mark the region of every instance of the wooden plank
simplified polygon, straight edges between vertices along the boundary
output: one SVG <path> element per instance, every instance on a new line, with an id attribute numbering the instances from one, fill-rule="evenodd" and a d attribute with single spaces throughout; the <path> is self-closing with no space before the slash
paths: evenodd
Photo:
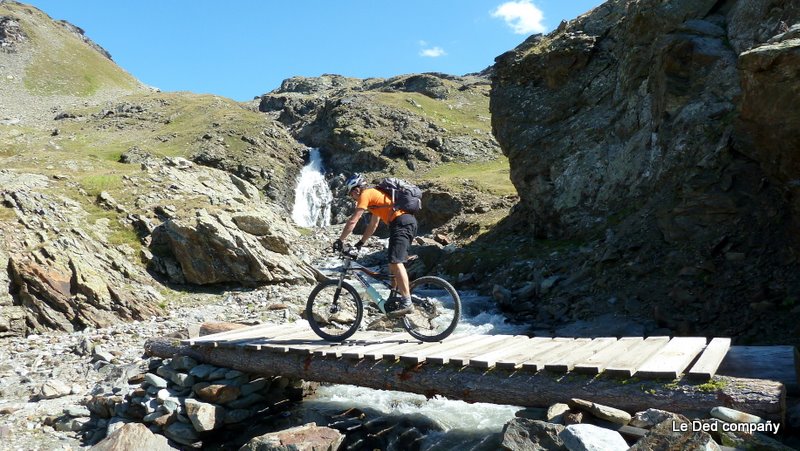
<path id="1" fill-rule="evenodd" d="M 571 371 L 574 367 L 576 363 L 585 359 L 610 346 L 618 340 L 614 337 L 598 337 L 566 354 L 555 358 L 549 362 L 545 363 L 544 369 L 550 371 L 561 373 L 565 373 Z"/>
<path id="2" fill-rule="evenodd" d="M 418 356 L 415 358 L 407 358 L 403 361 L 406 363 L 418 364 L 425 361 L 426 354 L 432 350 L 437 350 L 443 345 L 443 341 L 433 342 L 423 342 L 412 340 L 404 346 L 387 350 L 383 354 L 383 359 L 394 360 L 402 359 L 403 356 L 408 354 Z M 449 338 L 447 342 L 461 342 L 466 341 L 469 337 L 473 337 L 476 335 L 467 335 L 459 334 Z"/>
<path id="3" fill-rule="evenodd" d="M 308 331 L 313 333 L 305 322 L 301 323 L 293 323 L 290 325 L 285 325 L 278 329 L 270 330 L 269 337 L 265 337 L 264 334 L 254 330 L 256 337 L 250 334 L 240 337 L 231 337 L 214 341 L 212 343 L 213 347 L 228 348 L 232 348 L 249 343 L 256 343 L 271 339 Z"/>
<path id="4" fill-rule="evenodd" d="M 536 355 L 558 346 L 563 342 L 569 342 L 573 339 L 560 337 L 556 338 L 544 337 L 533 337 L 527 344 L 520 346 L 516 353 L 507 356 L 497 360 L 495 363 L 496 368 L 511 370 L 521 368 L 523 362 Z"/>
<path id="5" fill-rule="evenodd" d="M 375 360 L 379 360 L 382 356 L 381 351 L 395 346 L 409 342 L 412 338 L 406 333 L 398 333 L 389 337 L 383 338 L 380 342 L 364 345 L 354 345 L 342 350 L 341 355 L 342 358 L 351 359 L 359 359 L 369 358 Z"/>
<path id="6" fill-rule="evenodd" d="M 376 361 L 384 359 L 395 360 L 395 355 L 398 355 L 405 350 L 414 349 L 419 346 L 421 342 L 411 339 L 398 343 L 390 343 L 386 346 L 372 349 L 364 353 L 362 357 L 366 360 L 372 360 Z"/>
<path id="7" fill-rule="evenodd" d="M 181 341 L 182 343 L 192 345 L 206 343 L 211 343 L 223 339 L 244 336 L 248 336 L 252 334 L 256 335 L 262 333 L 270 333 L 274 330 L 277 330 L 286 326 L 283 324 L 278 324 L 266 323 L 227 331 L 188 339 Z"/>
<path id="8" fill-rule="evenodd" d="M 403 353 L 412 352 L 424 352 L 441 344 L 440 342 L 421 342 L 416 340 L 412 340 L 402 345 L 398 345 L 397 347 L 386 349 L 382 351 L 382 359 L 393 361 L 399 359 Z"/>
<path id="9" fill-rule="evenodd" d="M 444 348 L 438 349 L 430 354 L 426 359 L 427 362 L 440 365 L 446 365 L 454 358 L 463 359 L 463 356 L 478 347 L 482 347 L 496 342 L 508 337 L 505 335 L 475 335 L 476 339 L 475 341 L 466 342 L 454 347 Z"/>
<path id="10" fill-rule="evenodd" d="M 586 374 L 598 374 L 604 371 L 608 363 L 625 353 L 634 346 L 644 341 L 643 337 L 622 337 L 611 345 L 586 358 L 579 362 L 576 362 L 573 371 Z"/>
<path id="11" fill-rule="evenodd" d="M 450 350 L 481 339 L 481 336 L 476 334 L 470 334 L 468 335 L 455 335 L 450 337 L 445 341 L 437 344 L 435 351 L 437 355 Z M 426 361 L 428 357 L 428 354 L 432 352 L 429 348 L 425 348 L 412 351 L 403 352 L 400 356 L 400 360 L 405 363 L 414 364 L 418 364 Z"/>
<path id="12" fill-rule="evenodd" d="M 449 358 L 449 364 L 460 366 L 467 366 L 471 359 L 506 347 L 512 345 L 514 341 L 518 339 L 518 336 L 504 335 L 495 335 L 493 336 L 485 336 L 485 339 L 478 342 L 470 349 L 464 350 Z"/>
<path id="13" fill-rule="evenodd" d="M 330 343 L 320 338 L 311 329 L 303 329 L 288 334 L 270 338 L 250 343 L 244 346 L 257 350 L 267 350 L 273 352 L 288 352 L 294 346 L 306 345 L 310 344 L 315 347 L 329 345 Z"/>
<path id="14" fill-rule="evenodd" d="M 706 345 L 707 339 L 703 337 L 674 337 L 669 343 L 658 351 L 638 368 L 634 375 L 640 377 L 663 378 L 675 379 L 683 372 L 692 361 L 703 349 Z"/>
<path id="15" fill-rule="evenodd" d="M 334 346 L 327 348 L 323 347 L 315 349 L 313 352 L 314 356 L 321 357 L 329 357 L 341 358 L 344 351 L 354 349 L 354 347 L 361 346 L 373 345 L 396 339 L 406 338 L 406 334 L 398 333 L 392 333 L 373 331 L 366 331 L 355 334 L 358 338 L 341 342 L 330 342 Z"/>
<path id="16" fill-rule="evenodd" d="M 569 354 L 579 347 L 587 343 L 591 342 L 591 338 L 578 338 L 567 341 L 562 341 L 559 345 L 548 350 L 530 357 L 522 363 L 521 368 L 528 371 L 538 371 L 544 368 L 546 364 Z"/>
<path id="17" fill-rule="evenodd" d="M 497 361 L 512 355 L 518 354 L 521 348 L 528 348 L 531 343 L 542 343 L 551 339 L 538 337 L 532 338 L 525 336 L 515 336 L 513 340 L 504 344 L 498 349 L 493 349 L 488 352 L 470 359 L 469 366 L 478 368 L 487 369 L 492 368 L 496 365 Z"/>
<path id="18" fill-rule="evenodd" d="M 640 343 L 636 344 L 625 353 L 620 355 L 606 365 L 605 373 L 615 376 L 632 377 L 637 370 L 639 366 L 649 359 L 656 352 L 669 343 L 669 337 L 648 337 Z"/>
<path id="19" fill-rule="evenodd" d="M 706 346 L 698 360 L 692 367 L 687 374 L 688 377 L 707 381 L 715 375 L 721 363 L 725 357 L 730 347 L 731 342 L 731 338 L 713 338 L 710 343 Z"/>
<path id="20" fill-rule="evenodd" d="M 268 323 L 219 333 L 199 337 L 194 341 L 211 342 L 218 342 L 235 339 L 263 337 L 267 337 L 280 332 L 287 328 L 292 328 L 301 325 L 307 325 L 307 322 L 302 321 L 297 323 L 279 324 Z"/>

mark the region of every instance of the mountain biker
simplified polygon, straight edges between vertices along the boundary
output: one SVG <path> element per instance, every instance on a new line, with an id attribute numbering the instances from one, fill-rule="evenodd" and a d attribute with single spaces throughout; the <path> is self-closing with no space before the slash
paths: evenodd
<path id="1" fill-rule="evenodd" d="M 347 179 L 346 183 L 348 194 L 356 203 L 356 209 L 346 223 L 341 235 L 333 244 L 333 251 L 341 251 L 345 240 L 354 229 L 364 212 L 369 211 L 372 216 L 361 239 L 355 245 L 359 250 L 373 234 L 377 228 L 380 219 L 389 226 L 389 240 L 388 251 L 390 272 L 394 277 L 394 283 L 400 295 L 398 309 L 391 312 L 395 316 L 403 315 L 411 312 L 412 308 L 408 275 L 404 264 L 408 258 L 408 249 L 417 231 L 417 221 L 415 217 L 403 210 L 394 208 L 391 198 L 376 188 L 367 188 L 365 178 L 357 172 Z"/>

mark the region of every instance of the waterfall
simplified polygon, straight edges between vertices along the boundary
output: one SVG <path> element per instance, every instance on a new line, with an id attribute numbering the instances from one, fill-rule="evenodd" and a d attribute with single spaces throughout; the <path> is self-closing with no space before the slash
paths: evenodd
<path id="1" fill-rule="evenodd" d="M 331 210 L 330 205 L 333 199 L 331 192 L 324 177 L 321 156 L 318 149 L 310 149 L 309 163 L 303 167 L 298 177 L 292 214 L 292 219 L 301 227 L 325 227 L 330 224 L 331 216 Z"/>

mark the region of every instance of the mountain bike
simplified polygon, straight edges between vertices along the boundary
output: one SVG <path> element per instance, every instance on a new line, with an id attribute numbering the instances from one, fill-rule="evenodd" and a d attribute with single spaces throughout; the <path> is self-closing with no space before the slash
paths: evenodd
<path id="1" fill-rule="evenodd" d="M 372 303 L 367 306 L 368 313 L 372 315 L 392 317 L 392 311 L 398 308 L 400 299 L 398 291 L 393 285 L 393 277 L 389 274 L 371 270 L 355 262 L 358 256 L 358 249 L 347 246 L 337 255 L 345 261 L 339 269 L 338 276 L 321 282 L 312 290 L 306 305 L 306 318 L 311 328 L 317 335 L 326 340 L 339 342 L 347 339 L 359 330 L 365 313 L 365 308 L 362 297 L 353 285 L 347 279 L 351 274 L 358 283 L 364 287 L 367 296 Z M 411 312 L 396 318 L 410 335 L 421 341 L 428 342 L 441 341 L 452 333 L 459 322 L 461 311 L 461 300 L 456 290 L 446 281 L 436 276 L 423 276 L 409 283 L 413 307 Z M 379 282 L 384 292 L 388 291 L 388 297 L 382 294 L 368 281 L 367 276 Z"/>

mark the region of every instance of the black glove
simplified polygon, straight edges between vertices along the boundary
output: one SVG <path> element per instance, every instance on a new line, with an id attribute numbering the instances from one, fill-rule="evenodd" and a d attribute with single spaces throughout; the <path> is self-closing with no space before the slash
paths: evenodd
<path id="1" fill-rule="evenodd" d="M 360 251 L 362 247 L 363 247 L 365 243 L 361 241 L 359 241 L 355 244 L 355 248 Z"/>
<path id="2" fill-rule="evenodd" d="M 338 240 L 335 240 L 332 247 L 334 252 L 338 252 L 342 251 L 343 247 L 343 243 L 341 239 L 336 239 Z"/>

